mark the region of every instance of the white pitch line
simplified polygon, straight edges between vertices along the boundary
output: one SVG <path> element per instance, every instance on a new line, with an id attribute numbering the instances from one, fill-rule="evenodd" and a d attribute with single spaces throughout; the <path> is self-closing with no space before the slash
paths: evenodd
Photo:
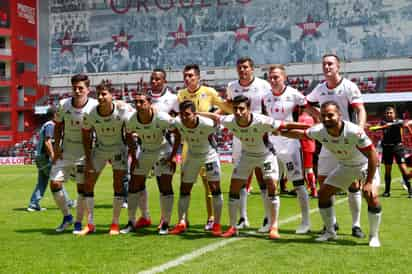
<path id="1" fill-rule="evenodd" d="M 173 267 L 175 267 L 184 263 L 192 260 L 204 254 L 225 246 L 233 242 L 241 240 L 246 239 L 245 237 L 233 237 L 235 238 L 226 239 L 206 246 L 187 254 L 170 261 L 159 266 L 151 268 L 147 270 L 139 272 L 138 274 L 151 274 L 163 272 Z M 284 224 L 300 219 L 301 214 L 297 214 L 295 215 L 280 221 L 279 222 L 280 225 Z M 343 198 L 336 201 L 334 205 L 340 204 L 347 200 L 347 198 Z M 318 207 L 310 210 L 310 214 L 314 213 L 319 211 Z M 246 233 L 240 233 L 243 234 L 254 234 L 254 232 L 248 232 Z"/>

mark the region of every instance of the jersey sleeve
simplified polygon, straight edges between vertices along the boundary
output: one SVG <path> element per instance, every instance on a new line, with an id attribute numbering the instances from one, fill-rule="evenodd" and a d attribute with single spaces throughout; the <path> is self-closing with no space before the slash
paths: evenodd
<path id="1" fill-rule="evenodd" d="M 262 132 L 272 132 L 270 131 L 278 130 L 281 126 L 281 121 L 279 120 L 275 120 L 271 117 L 262 115 L 260 121 Z"/>
<path id="2" fill-rule="evenodd" d="M 321 132 L 321 128 L 318 126 L 312 126 L 304 131 L 304 134 L 307 138 L 316 140 L 320 141 Z"/>
<path id="3" fill-rule="evenodd" d="M 55 123 L 51 122 L 47 124 L 44 130 L 44 136 L 47 138 L 53 138 L 54 136 L 54 124 Z"/>
<path id="4" fill-rule="evenodd" d="M 318 87 L 320 86 L 317 86 L 313 91 L 306 96 L 306 99 L 308 103 L 318 103 L 319 101 L 319 96 Z"/>
<path id="5" fill-rule="evenodd" d="M 307 102 L 306 97 L 302 94 L 300 92 L 296 92 L 295 95 L 295 104 L 302 107 L 305 106 L 306 106 Z"/>
<path id="6" fill-rule="evenodd" d="M 360 128 L 359 128 L 357 132 L 355 133 L 356 139 L 356 146 L 357 146 L 359 150 L 367 150 L 372 146 L 372 142 L 368 136 L 366 135 L 365 131 Z"/>
<path id="7" fill-rule="evenodd" d="M 362 105 L 363 103 L 361 92 L 357 85 L 353 83 L 349 83 L 351 84 L 350 89 L 348 89 L 349 93 L 348 94 L 348 100 L 350 104 L 350 105 L 354 106 L 355 105 Z"/>

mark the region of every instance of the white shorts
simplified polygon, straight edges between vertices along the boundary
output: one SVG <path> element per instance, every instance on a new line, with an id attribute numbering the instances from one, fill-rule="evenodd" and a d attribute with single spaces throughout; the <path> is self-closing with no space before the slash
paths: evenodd
<path id="1" fill-rule="evenodd" d="M 156 177 L 163 175 L 174 175 L 174 170 L 167 164 L 166 160 L 170 155 L 170 151 L 160 151 L 162 150 L 150 151 L 144 150 L 140 152 L 138 160 L 138 165 L 133 172 L 134 175 L 138 175 L 147 176 L 153 167 L 154 173 Z"/>
<path id="2" fill-rule="evenodd" d="M 323 147 L 322 147 L 321 151 L 319 155 L 318 164 L 318 176 L 327 176 L 338 166 L 338 162 L 336 158 L 333 154 Z"/>
<path id="3" fill-rule="evenodd" d="M 232 163 L 234 164 L 236 163 L 240 160 L 241 156 L 242 152 L 241 154 L 242 147 L 241 142 L 237 137 L 233 136 L 232 149 Z"/>
<path id="4" fill-rule="evenodd" d="M 84 184 L 84 158 L 75 160 L 69 159 L 62 159 L 58 160 L 52 165 L 50 173 L 50 181 L 61 181 L 66 182 L 69 178 L 73 178 L 78 184 Z"/>
<path id="5" fill-rule="evenodd" d="M 209 153 L 202 157 L 203 156 L 194 155 L 188 152 L 185 161 L 182 165 L 181 175 L 181 179 L 183 183 L 194 183 L 196 180 L 200 170 L 204 166 L 206 171 L 206 176 L 209 181 L 220 181 L 221 170 L 219 157 L 216 151 L 214 149 L 209 151 Z"/>
<path id="6" fill-rule="evenodd" d="M 334 186 L 341 189 L 346 189 L 350 186 L 353 181 L 360 180 L 363 182 L 365 181 L 367 173 L 367 164 L 359 166 L 344 166 L 338 163 L 338 166 L 333 170 L 331 172 L 326 178 L 324 183 L 330 185 Z M 374 176 L 372 184 L 376 189 L 380 184 L 380 180 L 379 169 L 377 169 Z"/>
<path id="7" fill-rule="evenodd" d="M 127 170 L 128 168 L 128 163 L 127 152 L 126 148 L 122 147 L 119 151 L 114 152 L 110 152 L 102 151 L 97 149 L 93 150 L 92 156 L 93 162 L 94 167 L 97 173 L 101 172 L 105 166 L 107 161 L 110 161 L 113 170 Z"/>
<path id="8" fill-rule="evenodd" d="M 238 162 L 235 162 L 233 171 L 232 178 L 235 179 L 247 180 L 252 171 L 256 168 L 260 168 L 262 171 L 264 179 L 272 179 L 277 180 L 279 173 L 277 160 L 275 155 L 269 152 L 259 157 L 255 156 L 251 156 L 244 153 Z"/>
<path id="9" fill-rule="evenodd" d="M 271 136 L 270 139 L 276 151 L 276 157 L 278 158 L 279 170 L 279 175 L 285 172 L 289 181 L 304 180 L 303 166 L 303 162 L 300 148 L 301 148 L 299 140 L 276 136 Z"/>

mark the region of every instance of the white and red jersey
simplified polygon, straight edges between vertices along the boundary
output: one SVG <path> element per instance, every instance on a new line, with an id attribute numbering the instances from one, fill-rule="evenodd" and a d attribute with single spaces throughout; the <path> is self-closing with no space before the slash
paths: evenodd
<path id="1" fill-rule="evenodd" d="M 271 93 L 271 88 L 270 84 L 266 81 L 257 77 L 255 77 L 253 81 L 247 86 L 241 86 L 238 80 L 230 82 L 227 87 L 227 100 L 233 100 L 236 96 L 243 95 L 249 98 L 251 102 L 251 112 L 262 113 L 262 99 L 267 93 Z"/>
<path id="2" fill-rule="evenodd" d="M 111 114 L 107 116 L 100 116 L 97 105 L 89 113 L 84 115 L 83 128 L 85 130 L 94 130 L 96 138 L 95 148 L 101 151 L 110 152 L 114 152 L 119 151 L 119 148 L 123 147 L 125 143 L 123 133 L 123 127 L 134 111 L 132 107 L 128 104 L 124 103 L 120 104 L 113 103 L 113 110 Z"/>
<path id="3" fill-rule="evenodd" d="M 84 115 L 90 113 L 93 108 L 98 104 L 96 100 L 89 97 L 85 105 L 80 108 L 75 108 L 72 104 L 72 98 L 65 98 L 67 99 L 62 99 L 59 103 L 58 109 L 54 121 L 57 123 L 64 123 L 64 136 L 62 142 L 62 149 L 64 154 L 64 158 L 69 158 L 78 159 L 84 157 L 84 150 L 82 140 L 82 131 Z"/>
<path id="4" fill-rule="evenodd" d="M 140 122 L 136 111 L 132 116 L 126 123 L 126 132 L 130 133 L 134 132 L 137 133 L 142 142 L 142 149 L 145 150 L 146 149 L 152 151 L 158 150 L 167 144 L 165 136 L 166 131 L 174 124 L 174 119 L 165 112 L 159 112 L 155 111 L 153 115 L 151 122 L 145 124 Z"/>
<path id="5" fill-rule="evenodd" d="M 304 152 L 315 152 L 316 149 L 316 145 L 314 140 L 305 139 L 301 139 L 300 141 L 302 150 Z M 300 123 L 301 123 L 311 126 L 315 125 L 313 117 L 308 114 L 307 112 L 304 112 L 299 116 L 298 121 Z"/>
<path id="6" fill-rule="evenodd" d="M 328 89 L 326 82 L 319 84 L 311 93 L 306 96 L 307 101 L 310 103 L 318 103 L 321 105 L 327 101 L 335 101 L 339 106 L 341 110 L 343 120 L 350 121 L 349 106 L 353 106 L 363 104 L 363 101 L 361 96 L 361 92 L 356 84 L 345 78 L 342 79 L 338 86 L 333 89 Z"/>
<path id="7" fill-rule="evenodd" d="M 338 162 L 346 166 L 358 166 L 367 163 L 367 158 L 362 154 L 360 150 L 369 150 L 373 145 L 371 141 L 362 128 L 355 124 L 348 121 L 343 121 L 343 129 L 339 137 L 330 136 L 323 124 L 318 124 L 306 130 L 305 131 L 305 135 L 310 138 L 319 141 L 330 153 L 334 155 Z"/>
<path id="8" fill-rule="evenodd" d="M 176 117 L 174 126 L 179 132 L 188 145 L 188 153 L 195 154 L 199 154 L 204 155 L 210 152 L 210 150 L 214 150 L 209 139 L 209 135 L 216 132 L 219 126 L 214 123 L 214 121 L 208 118 L 200 116 L 197 116 L 198 121 L 195 128 L 189 128 L 184 125 L 181 120 L 180 117 Z"/>
<path id="9" fill-rule="evenodd" d="M 162 112 L 171 113 L 169 112 L 173 111 L 177 113 L 179 112 L 179 105 L 177 95 L 172 93 L 168 87 L 166 87 L 159 95 L 155 94 L 151 91 L 147 92 L 150 97 L 151 95 L 152 103 L 155 107 L 157 111 Z"/>
<path id="10" fill-rule="evenodd" d="M 274 119 L 270 117 L 256 113 L 252 113 L 252 120 L 250 124 L 245 127 L 239 126 L 235 119 L 234 115 L 221 116 L 220 121 L 223 126 L 231 131 L 235 137 L 237 137 L 241 142 L 242 148 L 242 152 L 251 155 L 260 155 L 268 152 L 268 149 L 264 142 L 263 137 L 265 133 L 275 131 L 282 127 L 282 122 Z"/>
<path id="11" fill-rule="evenodd" d="M 263 105 L 266 111 L 268 116 L 272 117 L 273 119 L 293 122 L 293 113 L 297 106 L 306 106 L 306 101 L 305 96 L 297 90 L 291 87 L 287 86 L 281 95 L 275 95 L 271 92 L 264 95 L 263 100 Z"/>

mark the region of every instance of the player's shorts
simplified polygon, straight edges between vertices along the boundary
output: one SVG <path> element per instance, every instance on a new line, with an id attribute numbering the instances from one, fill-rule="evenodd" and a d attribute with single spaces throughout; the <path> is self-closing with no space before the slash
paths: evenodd
<path id="1" fill-rule="evenodd" d="M 338 163 L 338 162 L 335 156 L 330 152 L 322 146 L 321 153 L 320 151 L 318 162 L 318 176 L 322 176 L 326 177 L 327 176 L 337 167 Z"/>
<path id="2" fill-rule="evenodd" d="M 315 153 L 311 152 L 302 151 L 303 165 L 303 166 L 305 169 L 308 168 L 313 168 L 313 154 Z"/>
<path id="3" fill-rule="evenodd" d="M 392 165 L 393 163 L 393 159 L 395 156 L 396 163 L 399 164 L 406 163 L 405 154 L 405 149 L 402 143 L 395 145 L 388 145 L 382 144 L 382 160 L 383 164 Z"/>
<path id="4" fill-rule="evenodd" d="M 333 170 L 331 172 L 326 178 L 324 182 L 326 184 L 334 186 L 340 189 L 346 189 L 350 186 L 353 181 L 360 180 L 364 182 L 366 178 L 368 165 L 366 164 L 361 165 L 357 166 L 345 166 L 341 164 L 337 164 L 339 165 Z M 380 181 L 379 169 L 377 168 L 374 178 L 372 183 L 375 188 L 379 187 Z"/>
<path id="5" fill-rule="evenodd" d="M 182 162 L 185 162 L 188 152 L 188 145 L 186 141 L 183 143 L 181 156 Z M 201 167 L 200 172 L 199 170 L 199 175 L 202 177 L 206 177 L 207 175 L 205 167 Z"/>
<path id="6" fill-rule="evenodd" d="M 50 172 L 50 181 L 60 181 L 65 182 L 72 177 L 78 184 L 84 184 L 84 158 L 74 160 L 72 159 L 65 159 L 63 154 L 63 159 L 58 159 L 52 166 Z"/>
<path id="7" fill-rule="evenodd" d="M 300 144 L 299 140 L 282 137 L 276 136 L 271 136 L 270 139 L 276 151 L 276 157 L 278 158 L 279 168 L 282 172 L 281 173 L 285 172 L 289 181 L 303 180 L 304 176 L 302 164 L 302 158 L 300 148 Z"/>
<path id="8" fill-rule="evenodd" d="M 107 161 L 110 161 L 113 170 L 127 170 L 128 166 L 127 150 L 124 146 L 118 150 L 120 151 L 108 152 L 97 149 L 94 149 L 92 154 L 93 164 L 95 169 L 97 173 L 101 172 L 105 166 Z"/>
<path id="9" fill-rule="evenodd" d="M 221 170 L 220 165 L 220 160 L 217 152 L 212 148 L 206 155 L 192 154 L 189 151 L 185 160 L 182 165 L 181 177 L 182 183 L 193 183 L 195 182 L 200 171 L 202 167 L 205 168 L 206 176 L 208 181 L 220 181 Z"/>
<path id="10" fill-rule="evenodd" d="M 234 163 L 234 167 L 233 171 L 232 178 L 235 179 L 247 180 L 252 171 L 256 168 L 260 168 L 263 174 L 263 179 L 272 179 L 277 180 L 279 176 L 279 172 L 277 160 L 275 155 L 271 152 L 267 152 L 266 154 L 259 156 L 254 156 L 243 153 L 239 161 Z"/>
<path id="11" fill-rule="evenodd" d="M 170 155 L 171 151 L 167 150 L 148 150 L 143 149 L 139 155 L 138 161 L 138 165 L 133 172 L 134 175 L 138 175 L 147 176 L 153 167 L 153 169 L 156 177 L 163 175 L 174 175 L 174 169 L 167 164 L 167 160 Z"/>

